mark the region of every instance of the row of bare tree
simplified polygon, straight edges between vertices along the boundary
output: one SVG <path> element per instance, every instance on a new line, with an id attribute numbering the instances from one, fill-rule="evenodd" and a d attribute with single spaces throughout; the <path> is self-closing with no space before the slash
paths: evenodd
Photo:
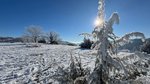
<path id="1" fill-rule="evenodd" d="M 59 44 L 57 43 L 61 40 L 59 36 L 56 32 L 48 31 L 50 32 L 45 33 L 42 31 L 42 27 L 34 25 L 31 25 L 27 27 L 22 37 L 22 41 L 25 43 L 36 43 L 40 42 L 44 43 L 57 44 Z"/>

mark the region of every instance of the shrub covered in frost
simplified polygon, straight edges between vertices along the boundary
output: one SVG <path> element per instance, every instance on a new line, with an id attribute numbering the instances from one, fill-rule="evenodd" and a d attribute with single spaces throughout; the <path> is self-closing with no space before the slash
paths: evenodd
<path id="1" fill-rule="evenodd" d="M 46 40 L 44 39 L 42 39 L 37 42 L 39 43 L 46 43 Z"/>
<path id="2" fill-rule="evenodd" d="M 146 52 L 149 54 L 150 54 L 150 38 L 146 40 L 141 49 L 141 51 Z"/>
<path id="3" fill-rule="evenodd" d="M 47 39 L 50 44 L 58 44 L 59 43 L 61 39 L 60 39 L 58 34 L 55 32 L 51 32 L 47 33 Z"/>
<path id="4" fill-rule="evenodd" d="M 88 39 L 84 38 L 84 42 L 80 44 L 80 46 L 81 48 L 90 49 L 93 43 L 90 39 Z"/>
<path id="5" fill-rule="evenodd" d="M 86 76 L 90 73 L 90 70 L 88 69 L 83 68 L 81 61 L 81 58 L 79 58 L 73 57 L 71 54 L 71 62 L 69 67 L 65 68 L 63 68 L 59 67 L 55 74 L 52 78 L 57 81 L 60 83 L 58 84 L 87 84 Z"/>

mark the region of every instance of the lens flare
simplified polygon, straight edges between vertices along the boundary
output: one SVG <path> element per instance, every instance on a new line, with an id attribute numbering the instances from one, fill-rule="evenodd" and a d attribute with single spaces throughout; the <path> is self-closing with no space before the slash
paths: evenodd
<path id="1" fill-rule="evenodd" d="M 103 20 L 98 18 L 97 18 L 94 23 L 95 26 L 99 26 L 103 24 Z"/>

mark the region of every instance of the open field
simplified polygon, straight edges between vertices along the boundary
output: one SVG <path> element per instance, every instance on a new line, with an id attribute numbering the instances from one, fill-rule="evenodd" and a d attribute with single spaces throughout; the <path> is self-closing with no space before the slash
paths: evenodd
<path id="1" fill-rule="evenodd" d="M 90 64 L 94 65 L 95 56 L 93 56 L 88 52 L 91 52 L 91 50 L 79 50 L 77 46 L 73 47 L 74 46 L 56 45 L 41 45 L 41 47 L 35 47 L 31 48 L 27 47 L 24 45 L 11 45 L 11 46 L 6 45 L 4 46 L 0 46 L 0 83 L 5 83 L 3 82 L 9 83 L 7 82 L 13 81 L 18 79 L 27 82 L 31 75 L 32 74 L 31 71 L 34 72 L 34 70 L 32 71 L 31 69 L 39 69 L 41 70 L 46 68 L 50 66 L 51 66 L 51 73 L 53 73 L 58 66 L 62 66 L 66 67 L 69 66 L 70 60 L 70 55 L 72 55 L 78 57 L 79 57 L 79 53 L 82 59 L 82 61 L 84 65 L 82 66 L 89 67 L 95 67 L 89 65 Z M 89 56 L 86 56 L 87 55 Z M 88 62 L 88 65 L 87 64 Z"/>
<path id="2" fill-rule="evenodd" d="M 43 71 L 41 77 L 43 81 L 45 78 L 45 82 L 43 82 L 43 84 L 47 83 L 50 81 L 52 81 L 50 77 L 52 76 L 59 67 L 63 67 L 66 68 L 69 66 L 70 62 L 71 55 L 74 57 L 81 58 L 82 66 L 91 70 L 91 72 L 94 68 L 95 64 L 96 52 L 93 50 L 83 50 L 78 48 L 80 47 L 76 46 L 58 45 L 47 45 L 41 44 L 41 46 L 39 47 L 26 47 L 26 45 L 9 45 L 0 46 L 0 84 L 21 84 L 26 83 L 33 84 L 32 79 L 34 79 L 34 78 L 33 74 L 39 71 Z M 132 53 L 122 52 L 118 52 L 120 53 L 116 56 L 114 56 L 114 58 L 118 58 L 117 57 L 124 61 L 125 66 L 131 64 L 133 64 L 137 62 L 141 63 L 141 64 L 139 68 L 140 71 L 143 66 L 143 72 L 146 72 L 146 73 L 145 77 L 144 75 L 136 78 L 138 79 L 135 80 L 141 80 L 145 83 L 143 84 L 148 84 L 150 83 L 149 79 L 150 81 L 150 56 L 146 54 L 144 55 L 137 52 L 138 53 Z M 146 66 L 146 71 L 144 69 Z M 55 81 L 54 84 L 57 84 Z"/>

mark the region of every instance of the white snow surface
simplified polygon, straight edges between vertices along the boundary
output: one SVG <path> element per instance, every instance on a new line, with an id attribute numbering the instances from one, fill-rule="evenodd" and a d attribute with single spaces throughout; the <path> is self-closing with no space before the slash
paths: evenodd
<path id="1" fill-rule="evenodd" d="M 29 83 L 30 81 L 30 79 L 34 79 L 34 77 L 32 75 L 38 71 L 41 70 L 47 69 L 47 67 L 49 67 L 48 70 L 49 73 L 47 75 L 47 72 L 43 78 L 54 74 L 58 67 L 63 67 L 65 68 L 69 66 L 70 62 L 71 55 L 74 57 L 79 57 L 80 56 L 82 64 L 83 67 L 92 69 L 90 70 L 92 71 L 93 70 L 95 66 L 96 52 L 95 50 L 83 50 L 78 48 L 80 47 L 76 46 L 58 45 L 45 45 L 43 44 L 39 47 L 26 47 L 26 45 L 14 45 L 4 46 L 0 46 L 0 84 L 18 84 Z M 123 60 L 124 60 L 124 62 L 128 64 L 132 64 L 140 60 L 143 61 L 149 61 L 150 63 L 150 56 L 146 54 L 144 55 L 138 52 L 134 53 L 124 52 L 119 52 L 117 56 L 112 56 L 115 58 L 119 58 Z M 148 75 L 139 77 L 135 80 L 139 80 L 143 81 L 144 84 L 150 84 L 150 66 L 148 65 L 149 67 L 147 68 L 148 70 L 147 74 Z M 50 81 L 51 79 L 47 80 L 45 81 Z"/>
<path id="2" fill-rule="evenodd" d="M 63 67 L 68 67 L 70 63 L 71 54 L 73 56 L 79 57 L 79 55 L 80 55 L 83 66 L 84 67 L 89 67 L 93 68 L 94 66 L 95 60 L 95 56 L 94 56 L 90 53 L 93 51 L 89 50 L 82 50 L 77 46 L 58 45 L 45 45 L 43 44 L 39 47 L 35 47 L 31 48 L 27 47 L 24 45 L 0 46 L 0 84 L 7 84 L 13 82 L 15 81 L 13 80 L 19 80 L 19 84 L 21 80 L 22 81 L 26 82 L 29 81 L 28 78 L 30 79 L 32 73 L 37 72 L 39 69 L 42 70 L 50 66 L 52 67 L 48 70 L 50 70 L 50 74 L 54 74 L 53 73 L 57 68 L 58 66 Z"/>

